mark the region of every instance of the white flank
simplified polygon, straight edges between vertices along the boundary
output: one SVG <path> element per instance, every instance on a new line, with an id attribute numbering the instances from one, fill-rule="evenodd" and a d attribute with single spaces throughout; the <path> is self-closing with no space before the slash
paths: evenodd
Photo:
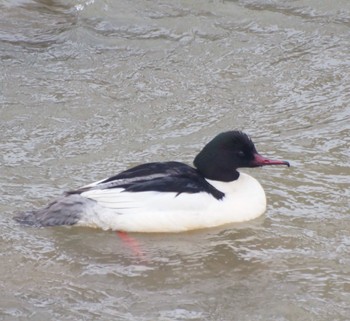
<path id="1" fill-rule="evenodd" d="M 85 213 L 83 218 L 77 224 L 82 225 L 129 232 L 178 232 L 211 227 L 236 222 L 241 222 L 253 219 L 263 214 L 266 209 L 266 197 L 263 189 L 257 180 L 247 174 L 241 173 L 239 179 L 229 183 L 207 180 L 213 186 L 225 194 L 224 198 L 220 200 L 215 199 L 212 195 L 204 192 L 191 194 L 187 193 L 159 192 L 125 192 L 119 188 L 105 189 L 101 190 L 97 189 L 83 192 L 81 196 L 98 201 L 92 210 Z M 89 186 L 96 186 L 95 182 Z"/>

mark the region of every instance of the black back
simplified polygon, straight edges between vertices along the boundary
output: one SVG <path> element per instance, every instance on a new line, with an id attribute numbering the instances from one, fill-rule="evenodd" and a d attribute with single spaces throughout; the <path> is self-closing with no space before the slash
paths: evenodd
<path id="1" fill-rule="evenodd" d="M 103 181 L 95 186 L 83 188 L 73 191 L 67 192 L 67 194 L 79 194 L 86 191 L 94 189 L 103 189 L 122 188 L 129 192 L 155 191 L 164 192 L 174 192 L 178 195 L 182 193 L 190 193 L 207 192 L 217 199 L 222 199 L 224 194 L 208 183 L 202 175 L 194 168 L 179 162 L 156 162 L 152 163 L 148 163 L 137 166 L 122 172 Z"/>

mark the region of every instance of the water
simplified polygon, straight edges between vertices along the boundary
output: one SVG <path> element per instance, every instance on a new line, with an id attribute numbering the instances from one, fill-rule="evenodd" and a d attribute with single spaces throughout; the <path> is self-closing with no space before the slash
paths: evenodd
<path id="1" fill-rule="evenodd" d="M 0 146 L 1 150 L 0 167 L 1 216 L 0 223 L 0 320 L 270 320 L 349 320 L 350 284 L 349 148 L 350 144 L 350 4 L 347 0 L 333 1 L 300 0 L 293 1 L 244 0 L 240 1 L 65 1 L 0 0 Z M 240 128 L 251 135 L 261 153 L 267 156 L 289 160 L 293 167 L 256 169 L 248 171 L 264 185 L 268 199 L 268 211 L 261 218 L 247 223 L 201 231 L 171 235 L 135 235 L 147 258 L 141 260 L 121 242 L 114 233 L 84 228 L 23 228 L 11 219 L 16 211 L 43 205 L 63 191 L 95 181 L 142 162 L 176 160 L 190 163 L 201 147 L 219 131 Z"/>

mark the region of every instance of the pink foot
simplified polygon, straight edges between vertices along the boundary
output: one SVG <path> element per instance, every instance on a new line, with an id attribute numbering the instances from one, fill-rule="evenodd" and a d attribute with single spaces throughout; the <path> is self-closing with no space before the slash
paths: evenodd
<path id="1" fill-rule="evenodd" d="M 130 248 L 135 255 L 143 260 L 145 260 L 145 256 L 142 250 L 141 249 L 139 244 L 136 239 L 130 236 L 125 232 L 121 231 L 117 231 L 116 233 L 118 236 L 122 241 L 125 244 Z"/>

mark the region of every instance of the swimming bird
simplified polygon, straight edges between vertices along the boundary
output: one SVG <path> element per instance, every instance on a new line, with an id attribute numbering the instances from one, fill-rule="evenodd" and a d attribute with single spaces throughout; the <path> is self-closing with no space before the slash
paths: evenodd
<path id="1" fill-rule="evenodd" d="M 266 197 L 263 188 L 256 179 L 247 174 L 237 171 L 238 168 L 272 165 L 289 165 L 288 161 L 271 160 L 259 155 L 250 137 L 243 132 L 234 130 L 220 133 L 205 146 L 194 159 L 194 167 L 175 161 L 146 163 L 132 168 L 113 176 L 71 191 L 66 192 L 60 197 L 41 209 L 26 211 L 16 216 L 15 220 L 26 225 L 41 226 L 73 225 L 95 227 L 105 230 L 112 230 L 126 232 L 180 232 L 218 226 L 230 223 L 247 221 L 258 217 L 266 211 Z"/>

